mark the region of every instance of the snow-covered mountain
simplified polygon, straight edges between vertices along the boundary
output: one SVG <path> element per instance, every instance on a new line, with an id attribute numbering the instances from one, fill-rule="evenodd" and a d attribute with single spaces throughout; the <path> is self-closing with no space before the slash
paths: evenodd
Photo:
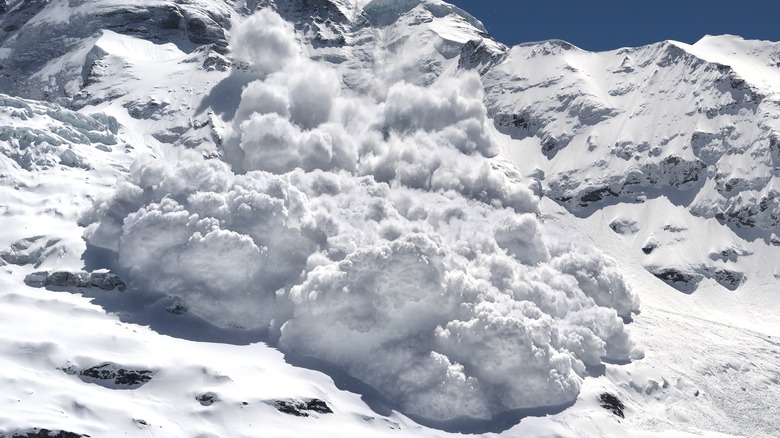
<path id="1" fill-rule="evenodd" d="M 477 18 L 440 0 L 66 1 L 10 0 L 0 16 L 0 246 L 2 314 L 0 436 L 219 436 L 446 436 L 469 433 L 497 436 L 773 436 L 778 428 L 780 303 L 778 178 L 780 174 L 780 47 L 777 43 L 710 36 L 692 45 L 672 41 L 602 53 L 586 52 L 560 40 L 508 47 L 491 38 Z"/>

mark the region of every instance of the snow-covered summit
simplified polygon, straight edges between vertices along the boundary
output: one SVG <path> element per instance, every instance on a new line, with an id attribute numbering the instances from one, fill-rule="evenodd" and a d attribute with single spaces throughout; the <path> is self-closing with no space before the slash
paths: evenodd
<path id="1" fill-rule="evenodd" d="M 670 41 L 635 49 L 623 49 L 602 54 L 585 52 L 547 43 L 515 47 L 505 62 L 485 75 L 488 107 L 503 131 L 524 142 L 539 145 L 545 157 L 528 166 L 528 173 L 536 166 L 547 171 L 545 182 L 549 195 L 569 205 L 575 211 L 595 204 L 648 195 L 648 190 L 669 189 L 696 194 L 688 204 L 694 214 L 718 218 L 741 227 L 777 228 L 780 215 L 776 194 L 778 159 L 775 149 L 777 101 L 772 60 L 778 50 L 777 43 L 747 42 L 736 37 L 707 38 L 692 46 Z M 730 54 L 738 46 L 740 55 Z"/>

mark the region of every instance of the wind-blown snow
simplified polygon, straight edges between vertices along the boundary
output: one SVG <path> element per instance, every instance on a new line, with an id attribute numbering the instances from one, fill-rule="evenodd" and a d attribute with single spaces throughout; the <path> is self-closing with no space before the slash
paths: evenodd
<path id="1" fill-rule="evenodd" d="M 386 96 L 371 100 L 341 91 L 339 75 L 325 65 L 299 57 L 300 50 L 289 47 L 293 30 L 271 12 L 263 11 L 237 29 L 233 47 L 259 76 L 245 88 L 225 146 L 225 163 L 185 152 L 175 163 L 140 162 L 112 199 L 97 204 L 86 220 L 95 222 L 88 232 L 89 243 L 118 251 L 118 272 L 134 286 L 180 296 L 193 312 L 218 325 L 267 329 L 284 353 L 326 360 L 382 392 L 405 412 L 430 419 L 487 418 L 512 409 L 562 405 L 575 400 L 588 365 L 599 365 L 603 357 L 622 362 L 636 355 L 621 318 L 629 318 L 639 304 L 609 260 L 598 252 L 544 227 L 538 220 L 536 198 L 523 182 L 506 176 L 490 159 L 500 150 L 484 107 L 481 83 L 475 73 L 442 80 L 429 87 L 400 83 L 390 85 Z M 250 52 L 268 38 L 283 42 L 272 54 Z M 258 20 L 265 24 L 261 33 L 255 33 Z"/>
<path id="2" fill-rule="evenodd" d="M 286 22 L 278 15 L 266 8 L 258 11 L 246 20 L 243 25 L 233 31 L 232 48 L 235 59 L 252 64 L 261 74 L 269 74 L 281 70 L 285 65 L 300 50 L 291 24 Z"/>

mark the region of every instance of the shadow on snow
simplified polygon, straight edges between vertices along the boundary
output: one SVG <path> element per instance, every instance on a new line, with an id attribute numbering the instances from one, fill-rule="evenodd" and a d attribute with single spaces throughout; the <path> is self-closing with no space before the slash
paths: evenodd
<path id="1" fill-rule="evenodd" d="M 108 313 L 115 314 L 122 322 L 145 326 L 160 334 L 193 341 L 246 345 L 262 341 L 272 347 L 278 347 L 267 329 L 249 330 L 238 327 L 232 328 L 218 327 L 187 311 L 179 313 L 175 311 L 177 305 L 184 304 L 175 297 L 151 293 L 129 284 L 124 292 L 85 288 L 46 286 L 50 291 L 77 293 L 89 298 Z M 513 410 L 499 414 L 488 420 L 466 417 L 449 420 L 434 420 L 404 413 L 408 417 L 421 425 L 447 432 L 468 434 L 497 433 L 510 429 L 527 417 L 540 417 L 557 414 L 572 406 L 573 402 L 567 404 L 536 408 Z M 341 367 L 316 358 L 285 354 L 285 361 L 293 366 L 321 372 L 329 376 L 338 389 L 362 395 L 361 399 L 378 415 L 388 417 L 395 411 L 403 413 L 402 409 L 382 395 L 378 390 L 346 373 Z M 116 254 L 112 251 L 89 245 L 83 256 L 86 270 L 110 269 L 115 266 Z M 604 375 L 605 366 L 587 368 L 591 376 Z"/>

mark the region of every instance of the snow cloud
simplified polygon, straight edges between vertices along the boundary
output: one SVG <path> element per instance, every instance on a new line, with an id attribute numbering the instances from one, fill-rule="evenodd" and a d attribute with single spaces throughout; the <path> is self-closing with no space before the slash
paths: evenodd
<path id="1" fill-rule="evenodd" d="M 622 321 L 639 307 L 613 263 L 595 250 L 539 223 L 537 202 L 525 182 L 508 176 L 496 165 L 497 144 L 483 104 L 478 75 L 442 79 L 429 87 L 400 83 L 391 85 L 382 99 L 355 96 L 342 89 L 339 76 L 328 67 L 300 57 L 291 26 L 264 9 L 237 29 L 232 45 L 236 56 L 258 66 L 258 79 L 246 87 L 224 148 L 224 162 L 181 151 L 176 160 L 140 162 L 112 198 L 97 203 L 87 217 L 89 243 L 117 251 L 121 276 L 134 285 L 181 297 L 195 313 L 218 325 L 268 329 L 283 352 L 326 360 L 380 391 L 407 413 L 441 421 L 458 417 L 488 418 L 508 410 L 561 404 L 575 400 L 588 365 L 600 365 L 602 358 L 628 360 L 634 348 Z M 283 59 L 271 62 L 266 51 Z"/>
<path id="2" fill-rule="evenodd" d="M 300 51 L 300 46 L 296 39 L 292 25 L 283 20 L 280 16 L 269 9 L 262 9 L 251 16 L 234 30 L 231 46 L 235 58 L 252 66 L 257 72 L 266 75 L 280 70 L 297 57 Z"/>

